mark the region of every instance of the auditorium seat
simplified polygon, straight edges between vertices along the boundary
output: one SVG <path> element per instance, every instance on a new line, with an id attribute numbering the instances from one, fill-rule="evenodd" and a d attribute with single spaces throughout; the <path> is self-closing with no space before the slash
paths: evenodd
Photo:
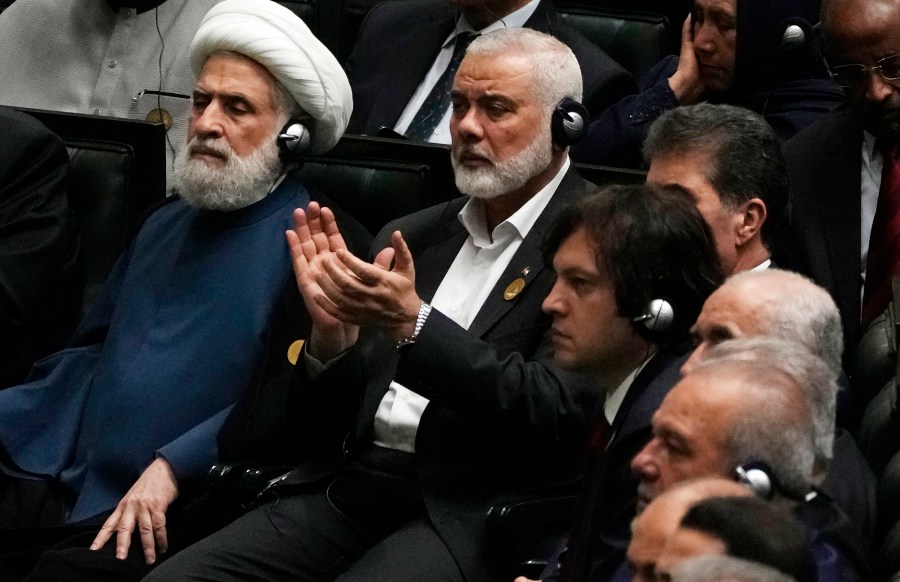
<path id="1" fill-rule="evenodd" d="M 557 6 L 562 20 L 580 32 L 591 41 L 602 49 L 631 73 L 639 80 L 657 63 L 666 55 L 670 53 L 670 27 L 668 19 L 663 14 L 590 5 Z"/>
<path id="2" fill-rule="evenodd" d="M 375 234 L 389 221 L 458 196 L 453 180 L 448 146 L 384 138 L 348 135 L 343 137 L 334 149 L 324 155 L 309 157 L 296 174 L 306 186 L 325 194 Z"/>
<path id="3" fill-rule="evenodd" d="M 339 62 L 343 62 L 349 52 L 350 47 L 342 46 L 348 43 L 343 37 L 344 23 L 346 19 L 343 8 L 344 0 L 275 0 L 280 4 L 288 8 L 303 20 L 317 38 L 335 55 Z"/>
<path id="4" fill-rule="evenodd" d="M 654 14 L 665 17 L 668 24 L 667 31 L 667 38 L 664 45 L 664 54 L 677 54 L 680 48 L 680 40 L 682 23 L 693 7 L 693 0 L 554 0 L 557 11 L 563 13 L 585 9 L 595 9 Z"/>
<path id="5" fill-rule="evenodd" d="M 878 480 L 878 520 L 879 540 L 873 550 L 878 578 L 882 580 L 900 580 L 900 497 L 897 493 L 900 489 L 900 416 L 898 384 L 897 379 L 900 375 L 900 362 L 898 358 L 897 326 L 900 319 L 900 277 L 895 277 L 893 283 L 894 300 L 885 313 L 871 323 L 864 333 L 856 354 L 856 373 L 853 379 L 854 395 L 866 399 L 871 398 L 866 406 L 859 429 L 860 448 Z"/>
<path id="6" fill-rule="evenodd" d="M 135 227 L 147 208 L 165 197 L 165 134 L 162 125 L 142 121 L 20 108 L 19 110 L 34 116 L 61 138 L 67 147 L 70 159 L 68 186 L 70 205 L 78 223 L 81 240 L 80 257 L 83 270 L 85 308 L 93 300 L 119 255 L 128 245 Z"/>

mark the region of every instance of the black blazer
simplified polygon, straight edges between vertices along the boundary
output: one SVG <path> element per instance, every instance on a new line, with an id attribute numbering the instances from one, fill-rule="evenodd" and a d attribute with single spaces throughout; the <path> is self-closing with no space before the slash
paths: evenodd
<path id="1" fill-rule="evenodd" d="M 844 107 L 830 113 L 786 143 L 784 150 L 789 166 L 792 188 L 790 200 L 791 208 L 789 235 L 785 237 L 787 246 L 776 254 L 787 267 L 807 275 L 831 293 L 841 313 L 844 336 L 844 368 L 852 375 L 855 351 L 860 337 L 860 276 L 861 154 L 863 131 L 852 111 Z"/>
<path id="2" fill-rule="evenodd" d="M 81 310 L 82 284 L 78 267 L 78 236 L 67 193 L 68 156 L 61 140 L 34 118 L 7 108 L 0 108 L 0 290 L 0 389 L 21 383 L 36 360 L 61 348 L 76 326 Z"/>
<path id="3" fill-rule="evenodd" d="M 404 0 L 383 2 L 372 9 L 362 24 L 358 40 L 346 65 L 353 93 L 354 109 L 347 132 L 374 135 L 381 126 L 393 127 L 420 83 L 432 65 L 443 43 L 455 27 L 458 11 L 446 0 Z M 583 102 L 592 114 L 597 114 L 626 95 L 638 90 L 631 75 L 603 51 L 575 30 L 559 20 L 551 0 L 542 0 L 524 26 L 555 36 L 571 48 L 581 66 L 584 85 Z"/>
<path id="4" fill-rule="evenodd" d="M 650 440 L 652 433 L 650 422 L 653 415 L 669 392 L 681 379 L 680 369 L 687 357 L 663 349 L 653 357 L 635 379 L 620 407 L 612 426 L 614 433 L 601 461 L 591 475 L 584 476 L 592 481 L 593 496 L 578 514 L 573 532 L 579 529 L 579 520 L 590 520 L 587 548 L 578 546 L 570 540 L 562 560 L 576 559 L 580 563 L 570 570 L 569 581 L 608 580 L 622 562 L 631 536 L 630 525 L 636 514 L 637 490 L 638 480 L 631 470 L 631 460 Z M 542 579 L 548 582 L 559 579 L 559 557 L 563 551 L 564 545 L 549 562 Z M 604 413 L 602 403 L 593 418 Z"/>
<path id="5" fill-rule="evenodd" d="M 528 496 L 574 480 L 586 435 L 589 414 L 597 400 L 597 389 L 592 379 L 558 369 L 552 361 L 552 345 L 547 334 L 552 319 L 540 307 L 556 278 L 543 262 L 542 246 L 552 222 L 563 206 L 584 193 L 588 185 L 571 169 L 522 244 L 467 331 L 434 309 L 413 345 L 398 353 L 392 340 L 366 329 L 353 349 L 315 380 L 306 379 L 303 365 L 272 376 L 264 391 L 288 394 L 280 403 L 291 412 L 282 429 L 277 428 L 278 414 L 261 409 L 256 398 L 241 404 L 256 410 L 234 413 L 276 432 L 275 441 L 297 443 L 290 454 L 301 463 L 285 484 L 327 483 L 346 459 L 353 460 L 356 451 L 371 442 L 373 419 L 379 403 L 393 378 L 431 400 L 418 425 L 416 452 L 421 491 L 430 518 L 468 580 L 498 580 L 499 575 L 486 539 L 485 513 L 496 501 Z M 374 252 L 385 246 L 393 229 L 402 231 L 415 259 L 417 291 L 422 299 L 429 302 L 468 235 L 456 216 L 466 199 L 459 199 L 421 211 L 389 224 L 375 240 Z M 528 267 L 527 286 L 513 301 L 503 300 L 503 290 Z M 243 450 L 244 458 L 253 458 L 254 451 Z"/>

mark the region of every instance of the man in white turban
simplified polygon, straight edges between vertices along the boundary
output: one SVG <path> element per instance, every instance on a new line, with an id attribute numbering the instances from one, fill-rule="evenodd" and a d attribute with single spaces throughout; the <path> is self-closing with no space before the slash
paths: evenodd
<path id="1" fill-rule="evenodd" d="M 287 293 L 297 294 L 284 232 L 294 225 L 293 210 L 301 207 L 312 220 L 332 218 L 289 172 L 294 150 L 328 151 L 342 135 L 352 110 L 350 86 L 338 62 L 291 11 L 267 0 L 225 0 L 206 14 L 191 47 L 191 64 L 198 75 L 188 127 L 188 144 L 175 163 L 177 197 L 172 197 L 147 218 L 66 349 L 36 364 L 26 384 L 0 392 L 0 529 L 67 524 L 104 524 L 90 548 L 114 547 L 118 559 L 126 559 L 134 532 L 140 539 L 145 563 L 152 564 L 167 547 L 166 519 L 169 507 L 190 482 L 201 479 L 218 457 L 217 432 L 235 402 L 258 378 L 266 347 L 282 349 L 272 336 L 280 299 Z M 340 218 L 346 239 L 357 252 L 366 250 L 369 239 L 360 226 Z M 299 335 L 284 338 L 283 354 Z"/>

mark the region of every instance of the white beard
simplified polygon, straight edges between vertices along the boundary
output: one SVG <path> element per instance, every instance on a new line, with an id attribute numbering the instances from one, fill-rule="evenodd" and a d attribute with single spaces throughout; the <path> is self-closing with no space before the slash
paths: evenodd
<path id="1" fill-rule="evenodd" d="M 546 131 L 540 132 L 536 139 L 512 157 L 504 161 L 496 161 L 475 146 L 464 144 L 458 147 L 453 147 L 451 158 L 457 188 L 462 193 L 479 199 L 491 199 L 521 188 L 528 180 L 546 169 L 552 161 L 552 138 L 548 127 Z M 463 153 L 471 153 L 488 159 L 493 166 L 472 168 L 467 167 L 459 161 Z"/>
<path id="2" fill-rule="evenodd" d="M 231 211 L 248 206 L 263 199 L 277 180 L 282 168 L 275 139 L 267 140 L 250 154 L 244 157 L 237 156 L 225 138 L 209 139 L 199 139 L 195 136 L 178 155 L 174 164 L 174 182 L 176 191 L 189 205 L 210 210 Z M 227 161 L 223 167 L 212 167 L 203 160 L 190 158 L 190 151 L 195 148 L 213 150 L 225 157 Z"/>

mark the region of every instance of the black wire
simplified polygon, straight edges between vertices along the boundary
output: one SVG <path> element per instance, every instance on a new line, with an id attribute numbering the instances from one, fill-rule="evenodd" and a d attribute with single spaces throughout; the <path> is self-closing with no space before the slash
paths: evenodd
<path id="1" fill-rule="evenodd" d="M 157 101 L 157 112 L 161 121 L 165 126 L 165 121 L 163 115 L 163 111 L 161 107 L 161 96 L 163 85 L 163 54 L 165 45 L 159 22 L 159 4 L 154 8 L 155 16 L 155 26 L 160 42 L 160 49 L 158 61 L 158 76 L 159 90 L 156 95 Z M 175 149 L 172 143 L 168 128 L 165 128 L 165 136 L 168 147 L 172 154 L 171 168 L 174 172 L 174 167 Z M 170 121 L 170 129 L 175 121 L 174 120 Z"/>

